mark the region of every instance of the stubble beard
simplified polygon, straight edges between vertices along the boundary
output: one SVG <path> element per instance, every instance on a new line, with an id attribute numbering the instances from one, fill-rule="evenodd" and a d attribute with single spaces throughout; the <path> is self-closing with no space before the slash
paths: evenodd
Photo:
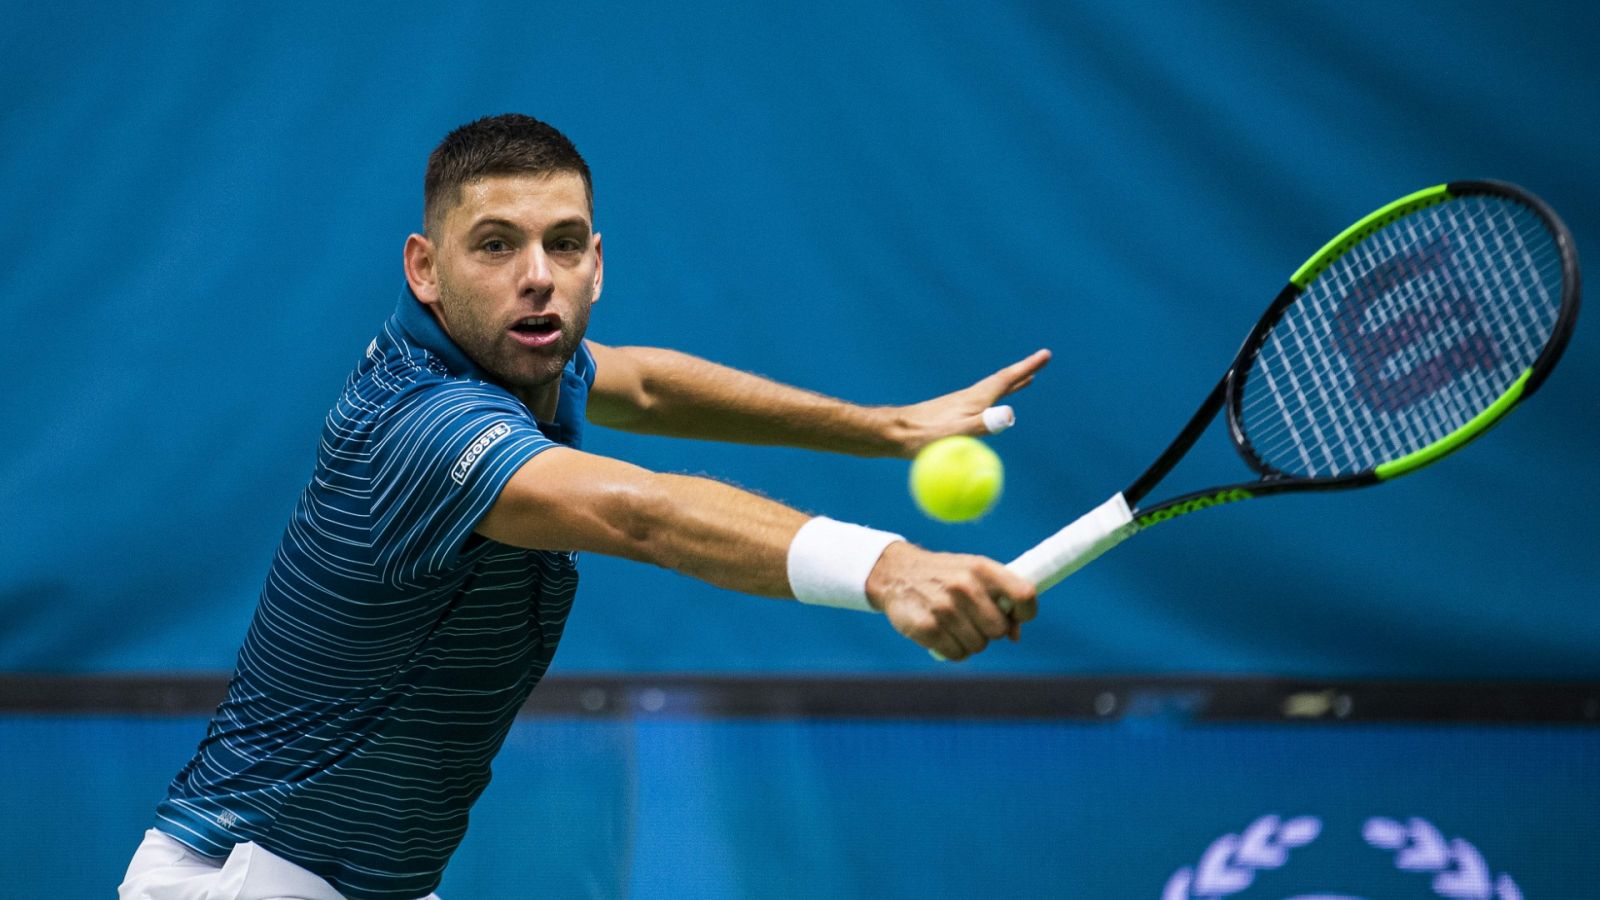
<path id="1" fill-rule="evenodd" d="M 483 306 L 454 290 L 441 277 L 439 309 L 449 337 L 482 369 L 495 381 L 523 398 L 558 379 L 585 335 L 588 317 L 588 298 L 581 298 L 571 316 L 562 316 L 561 335 L 554 344 L 535 350 L 516 343 L 505 331 L 504 324 L 478 312 Z"/>

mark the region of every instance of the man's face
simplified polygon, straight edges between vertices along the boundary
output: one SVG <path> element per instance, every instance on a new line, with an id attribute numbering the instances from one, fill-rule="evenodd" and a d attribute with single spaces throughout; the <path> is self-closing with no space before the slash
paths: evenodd
<path id="1" fill-rule="evenodd" d="M 581 176 L 559 171 L 553 174 L 492 176 L 463 186 L 460 203 L 448 210 L 431 241 L 414 235 L 407 247 L 407 266 L 414 290 L 440 320 L 448 335 L 483 369 L 529 404 L 541 417 L 553 416 L 561 371 L 584 337 L 591 307 L 601 290 L 603 265 L 600 236 L 592 231 L 588 196 Z M 413 266 L 413 252 L 419 240 L 426 262 Z"/>

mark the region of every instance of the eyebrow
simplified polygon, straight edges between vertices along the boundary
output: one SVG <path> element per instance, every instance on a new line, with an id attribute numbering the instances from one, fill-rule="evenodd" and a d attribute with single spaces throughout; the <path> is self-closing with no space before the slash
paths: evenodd
<path id="1" fill-rule="evenodd" d="M 469 234 L 477 232 L 487 227 L 499 227 L 514 231 L 524 231 L 521 225 L 506 219 L 494 217 L 477 220 L 469 230 Z M 577 215 L 552 222 L 546 227 L 545 231 L 575 228 L 580 228 L 586 232 L 590 230 L 589 221 Z"/>

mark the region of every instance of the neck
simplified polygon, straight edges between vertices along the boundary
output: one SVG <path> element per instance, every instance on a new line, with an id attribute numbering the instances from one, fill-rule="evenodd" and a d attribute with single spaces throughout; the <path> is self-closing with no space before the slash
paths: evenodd
<path id="1" fill-rule="evenodd" d="M 561 380 L 559 376 L 547 384 L 528 390 L 514 389 L 513 393 L 523 402 L 539 421 L 548 422 L 554 421 L 558 408 Z"/>

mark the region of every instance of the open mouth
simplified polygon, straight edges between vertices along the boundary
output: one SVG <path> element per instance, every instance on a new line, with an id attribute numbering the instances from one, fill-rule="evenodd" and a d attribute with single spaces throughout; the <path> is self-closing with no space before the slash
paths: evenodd
<path id="1" fill-rule="evenodd" d="M 553 315 L 527 316 L 513 324 L 509 330 L 513 338 L 524 345 L 534 347 L 543 346 L 556 340 L 560 334 L 560 318 Z"/>
<path id="2" fill-rule="evenodd" d="M 512 330 L 522 334 L 535 335 L 553 332 L 559 330 L 559 320 L 554 316 L 534 316 L 522 319 L 512 326 Z"/>

